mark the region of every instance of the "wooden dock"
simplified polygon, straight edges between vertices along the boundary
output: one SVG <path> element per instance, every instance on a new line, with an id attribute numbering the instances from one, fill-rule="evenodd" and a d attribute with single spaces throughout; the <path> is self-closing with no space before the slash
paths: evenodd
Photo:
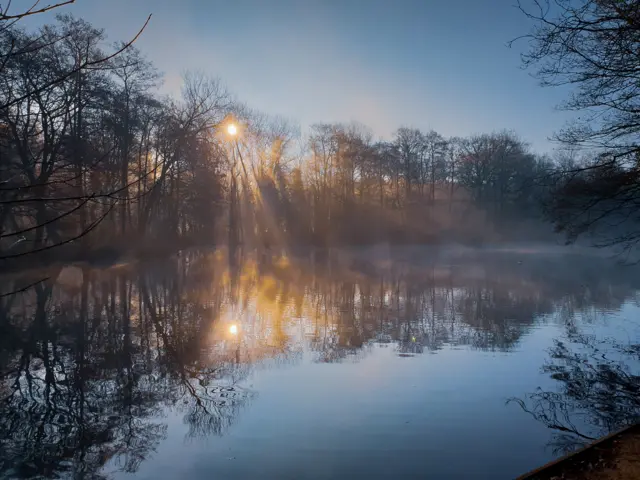
<path id="1" fill-rule="evenodd" d="M 623 480 L 640 479 L 640 423 L 606 436 L 581 449 L 546 464 L 517 478 L 516 480 L 570 480 L 574 479 L 589 480 Z"/>

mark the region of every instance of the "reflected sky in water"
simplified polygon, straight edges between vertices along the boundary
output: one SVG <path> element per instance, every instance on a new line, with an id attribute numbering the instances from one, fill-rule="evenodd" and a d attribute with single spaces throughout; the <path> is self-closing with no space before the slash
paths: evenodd
<path id="1" fill-rule="evenodd" d="M 511 478 L 638 418 L 640 405 L 637 400 L 640 320 L 638 308 L 639 268 L 619 266 L 601 256 L 528 248 L 484 250 L 406 248 L 291 253 L 271 258 L 238 257 L 230 261 L 223 251 L 189 251 L 170 259 L 145 264 L 133 263 L 100 270 L 77 266 L 32 274 L 52 278 L 25 292 L 0 298 L 0 478 L 107 478 Z M 32 282 L 32 278 L 4 279 L 2 288 L 7 292 Z"/>

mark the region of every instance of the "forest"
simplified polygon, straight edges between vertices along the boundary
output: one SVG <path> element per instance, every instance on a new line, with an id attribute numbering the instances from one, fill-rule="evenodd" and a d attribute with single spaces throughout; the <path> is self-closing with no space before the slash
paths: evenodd
<path id="1" fill-rule="evenodd" d="M 348 472 L 375 477 L 382 461 L 420 476 L 432 473 L 433 465 L 449 469 L 468 461 L 479 472 L 493 462 L 507 478 L 543 459 L 534 455 L 547 441 L 554 453 L 567 452 L 640 419 L 637 334 L 624 332 L 640 306 L 638 267 L 621 268 L 607 257 L 612 247 L 630 254 L 640 240 L 640 56 L 640 1 L 625 0 L 532 0 L 520 9 L 533 25 L 522 61 L 544 85 L 576 87 L 563 107 L 584 115 L 555 135 L 558 148 L 539 153 L 513 128 L 451 137 L 412 125 L 400 125 L 385 139 L 356 122 L 298 125 L 295 120 L 259 111 L 237 97 L 222 68 L 217 78 L 198 71 L 184 73 L 179 94 L 166 94 L 162 74 L 138 46 L 154 18 L 142 18 L 133 36 L 117 39 L 75 15 L 75 0 L 38 1 L 28 10 L 0 1 L 0 478 L 110 478 L 113 472 L 135 473 L 149 464 L 167 478 L 231 477 L 247 466 L 279 468 L 302 457 L 303 475 L 280 470 L 273 478 L 306 476 L 310 465 L 333 468 L 341 458 L 361 463 Z M 312 370 L 286 378 L 259 377 L 268 370 L 309 366 Z M 261 401 L 272 407 L 262 415 L 249 412 Z M 322 461 L 305 462 L 309 452 L 323 452 Z M 191 468 L 201 462 L 206 474 L 166 467 Z M 350 397 L 348 380 L 357 378 L 358 393 Z M 346 426 L 363 432 L 361 437 L 348 437 Z M 444 112 L 424 111 L 425 122 Z M 247 424 L 225 437 L 241 418 Z M 575 250 L 554 244 L 579 242 Z M 545 438 L 538 423 L 552 431 Z"/>
<path id="2" fill-rule="evenodd" d="M 233 248 L 356 245 L 384 242 L 408 244 L 459 243 L 474 244 L 555 239 L 553 231 L 563 231 L 570 242 L 605 218 L 620 221 L 603 229 L 609 236 L 599 239 L 600 245 L 634 244 L 636 238 L 622 222 L 634 214 L 636 151 L 589 150 L 561 147 L 552 155 L 537 154 L 512 130 L 472 134 L 463 138 L 446 138 L 438 133 L 400 125 L 390 140 L 377 139 L 364 124 L 318 124 L 302 129 L 292 121 L 258 112 L 243 104 L 221 80 L 196 72 L 185 74 L 179 98 L 161 94 L 162 75 L 134 44 L 146 24 L 134 38 L 108 47 L 106 32 L 69 13 L 57 14 L 55 23 L 27 31 L 18 20 L 43 12 L 34 10 L 0 17 L 0 260 L 7 269 L 26 264 L 97 257 L 116 258 L 123 252 L 161 253 L 192 245 L 228 245 Z"/>

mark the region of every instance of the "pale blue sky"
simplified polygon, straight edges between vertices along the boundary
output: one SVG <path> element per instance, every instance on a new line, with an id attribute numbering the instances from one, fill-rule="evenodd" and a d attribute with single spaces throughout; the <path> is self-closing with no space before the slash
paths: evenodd
<path id="1" fill-rule="evenodd" d="M 285 116 L 305 126 L 315 122 L 358 121 L 371 127 L 376 136 L 387 138 L 400 126 L 434 129 L 447 136 L 487 132 L 506 128 L 515 130 L 539 151 L 548 151 L 553 147 L 546 139 L 564 123 L 569 115 L 553 108 L 566 96 L 566 91 L 542 88 L 527 72 L 520 69 L 519 49 L 527 46 L 522 41 L 515 50 L 507 48 L 506 42 L 530 30 L 528 21 L 514 6 L 515 0 L 79 0 L 66 10 L 105 29 L 112 40 L 130 39 L 151 12 L 154 17 L 137 45 L 166 74 L 165 89 L 177 91 L 181 72 L 195 68 L 219 77 L 243 101 L 262 112 Z"/>

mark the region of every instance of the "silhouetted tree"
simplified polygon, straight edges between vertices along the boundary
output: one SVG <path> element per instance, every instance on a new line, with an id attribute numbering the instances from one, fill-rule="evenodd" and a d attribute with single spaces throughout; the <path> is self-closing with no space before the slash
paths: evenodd
<path id="1" fill-rule="evenodd" d="M 560 187 L 552 195 L 558 199 L 549 203 L 549 214 L 559 230 L 567 232 L 569 242 L 586 233 L 594 233 L 596 244 L 602 246 L 618 245 L 626 249 L 634 248 L 638 241 L 638 219 L 636 214 L 638 193 L 637 162 L 639 157 L 640 109 L 638 98 L 640 91 L 640 60 L 636 52 L 640 41 L 640 24 L 637 1 L 631 0 L 558 0 L 554 2 L 536 0 L 520 8 L 536 25 L 527 37 L 532 41 L 530 50 L 523 56 L 524 66 L 535 68 L 544 86 L 572 85 L 576 90 L 564 104 L 564 108 L 582 112 L 582 116 L 557 135 L 558 139 L 571 146 L 587 147 L 591 149 L 593 159 L 566 169 L 551 181 Z"/>

